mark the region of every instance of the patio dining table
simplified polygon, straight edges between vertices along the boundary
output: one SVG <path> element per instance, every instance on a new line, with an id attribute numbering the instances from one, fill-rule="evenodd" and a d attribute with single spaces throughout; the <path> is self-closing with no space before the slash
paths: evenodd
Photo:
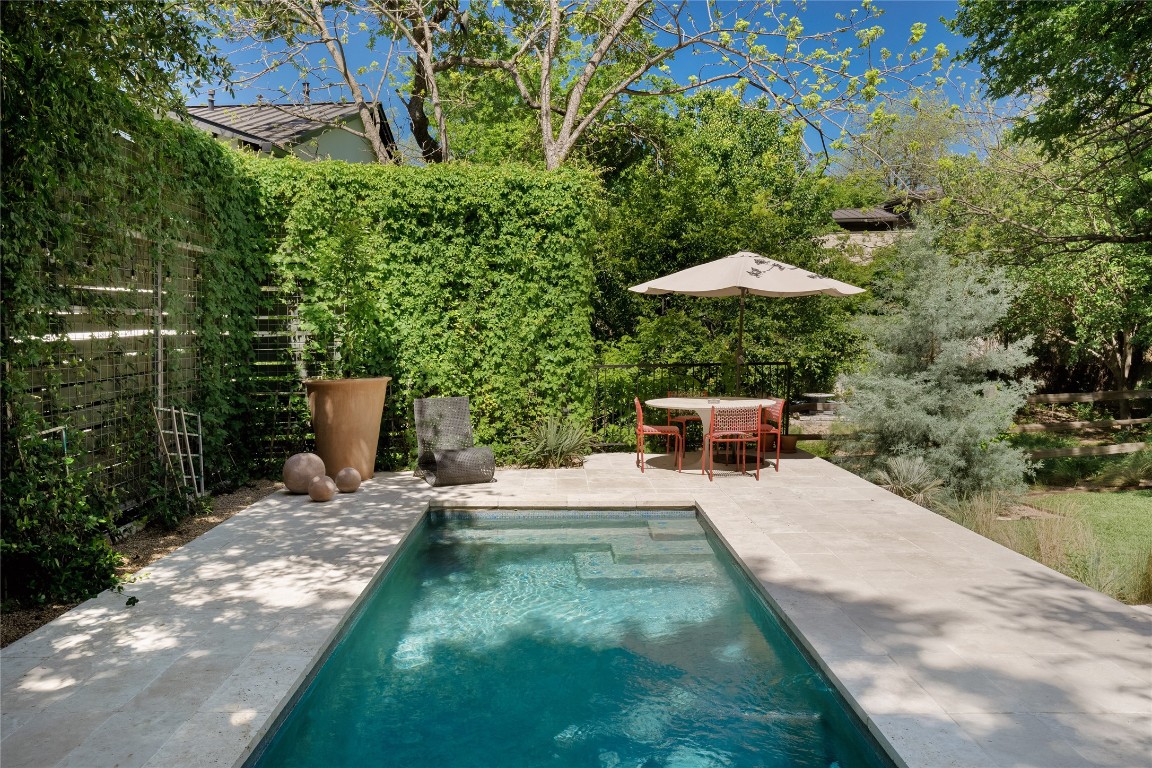
<path id="1" fill-rule="evenodd" d="M 768 408 L 778 403 L 779 399 L 767 398 L 731 397 L 664 397 L 646 400 L 645 404 L 651 407 L 670 410 L 695 411 L 699 414 L 705 432 L 710 431 L 712 408 L 718 409 L 761 406 Z"/>

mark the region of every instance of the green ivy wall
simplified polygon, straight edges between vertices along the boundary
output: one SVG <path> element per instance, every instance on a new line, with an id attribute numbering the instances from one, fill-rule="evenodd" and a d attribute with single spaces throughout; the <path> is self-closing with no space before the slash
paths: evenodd
<path id="1" fill-rule="evenodd" d="M 516 166 L 482 167 L 458 164 L 420 168 L 249 158 L 245 169 L 261 188 L 260 217 L 272 240 L 272 262 L 286 293 L 300 296 L 299 319 L 307 341 L 304 356 L 310 376 L 392 376 L 387 412 L 393 424 L 405 426 L 414 397 L 469 395 L 477 442 L 494 446 L 498 456 L 511 457 L 518 438 L 541 417 L 568 409 L 574 418 L 586 420 L 590 414 L 593 347 L 590 322 L 592 281 L 590 209 L 599 198 L 599 183 L 593 176 L 577 171 L 544 172 Z M 380 460 L 385 467 L 409 467 L 411 446 L 395 439 L 385 445 Z"/>

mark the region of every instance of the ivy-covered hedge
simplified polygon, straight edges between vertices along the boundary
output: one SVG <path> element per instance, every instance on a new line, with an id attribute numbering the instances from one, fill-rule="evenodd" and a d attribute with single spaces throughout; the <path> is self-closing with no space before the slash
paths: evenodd
<path id="1" fill-rule="evenodd" d="M 574 169 L 550 173 L 516 166 L 480 167 L 458 164 L 421 168 L 249 158 L 246 168 L 262 189 L 261 219 L 276 242 L 272 260 L 287 288 L 301 297 L 299 316 L 308 340 L 306 356 L 310 376 L 393 376 L 387 411 L 402 422 L 410 412 L 413 397 L 470 395 L 477 441 L 509 457 L 519 437 L 541 417 L 568 409 L 575 419 L 589 418 L 593 348 L 590 325 L 592 273 L 589 211 L 599 196 L 598 180 Z M 383 466 L 410 466 L 409 446 L 391 446 L 391 454 L 379 457 Z"/>
<path id="2" fill-rule="evenodd" d="M 244 467 L 232 458 L 251 425 L 245 423 L 248 364 L 252 357 L 253 311 L 265 265 L 252 212 L 256 199 L 251 181 L 240 172 L 239 159 L 204 133 L 141 110 L 117 89 L 93 81 L 81 55 L 41 40 L 45 17 L 4 14 L 3 204 L 0 222 L 4 282 L 0 344 L 3 358 L 0 535 L 3 597 L 35 602 L 82 598 L 114 583 L 117 559 L 106 538 L 123 519 L 127 501 L 149 502 L 130 511 L 171 519 L 185 512 L 183 493 L 164 477 L 156 451 L 153 372 L 139 361 L 138 332 L 156 323 L 150 297 L 157 270 L 163 286 L 165 321 L 179 315 L 181 342 L 166 354 L 167 375 L 182 377 L 179 400 L 167 402 L 203 414 L 206 475 L 218 479 L 236 479 Z M 145 469 L 142 476 L 127 478 L 112 465 Z M 174 274 L 199 290 L 178 289 Z M 110 489 L 113 474 L 123 491 Z"/>

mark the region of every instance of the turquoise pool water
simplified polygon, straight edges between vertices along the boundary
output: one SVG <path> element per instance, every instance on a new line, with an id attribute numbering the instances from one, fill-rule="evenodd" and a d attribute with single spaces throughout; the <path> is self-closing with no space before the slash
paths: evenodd
<path id="1" fill-rule="evenodd" d="M 248 762 L 253 766 L 406 766 L 654 768 L 718 768 L 724 766 L 851 768 L 893 765 L 868 739 L 823 678 L 810 665 L 722 549 L 691 515 L 557 518 L 553 515 L 438 515 L 417 530 L 287 716 Z"/>

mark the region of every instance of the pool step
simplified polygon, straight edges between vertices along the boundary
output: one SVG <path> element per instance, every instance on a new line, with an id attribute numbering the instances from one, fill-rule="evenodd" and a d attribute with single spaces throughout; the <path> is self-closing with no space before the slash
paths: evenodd
<path id="1" fill-rule="evenodd" d="M 648 520 L 648 528 L 650 537 L 654 540 L 691 540 L 704 538 L 704 533 L 699 523 L 694 519 L 661 519 L 661 520 Z"/>
<path id="2" fill-rule="evenodd" d="M 706 580 L 714 578 L 718 575 L 718 568 L 712 562 L 692 562 L 664 563 L 658 562 L 624 563 L 615 562 L 609 552 L 578 552 L 573 556 L 578 577 L 583 581 L 593 582 L 600 581 L 611 581 L 615 582 L 631 580 L 645 581 L 656 580 Z"/>
<path id="3" fill-rule="evenodd" d="M 443 541 L 462 544 L 494 544 L 510 546 L 560 546 L 607 545 L 620 540 L 648 539 L 647 533 L 641 530 L 613 528 L 595 529 L 498 529 L 469 528 L 453 530 L 442 535 Z"/>
<path id="4" fill-rule="evenodd" d="M 612 553 L 616 563 L 661 562 L 676 562 L 704 560 L 713 560 L 714 553 L 707 541 L 662 541 L 643 540 L 612 542 Z"/>

